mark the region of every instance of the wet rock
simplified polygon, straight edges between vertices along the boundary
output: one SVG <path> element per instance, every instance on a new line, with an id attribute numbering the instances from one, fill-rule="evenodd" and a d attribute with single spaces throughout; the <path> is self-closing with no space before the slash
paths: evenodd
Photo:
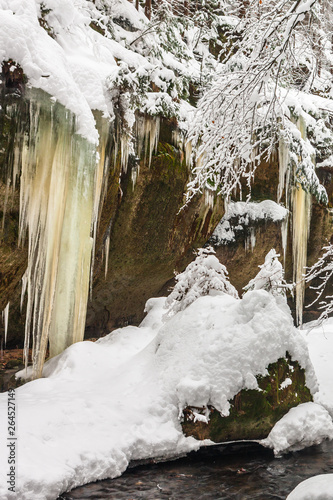
<path id="1" fill-rule="evenodd" d="M 268 375 L 264 376 L 258 375 L 257 380 L 260 390 L 242 390 L 230 401 L 231 405 L 229 416 L 223 417 L 213 406 L 208 406 L 209 414 L 209 420 L 207 424 L 194 414 L 207 414 L 207 408 L 186 407 L 183 411 L 182 429 L 186 436 L 192 436 L 200 440 L 209 439 L 215 442 L 221 442 L 237 440 L 253 440 L 265 438 L 277 421 L 293 407 L 305 402 L 312 401 L 312 396 L 305 383 L 305 373 L 297 361 L 292 361 L 287 352 L 286 358 L 281 358 L 276 362 L 268 366 Z"/>

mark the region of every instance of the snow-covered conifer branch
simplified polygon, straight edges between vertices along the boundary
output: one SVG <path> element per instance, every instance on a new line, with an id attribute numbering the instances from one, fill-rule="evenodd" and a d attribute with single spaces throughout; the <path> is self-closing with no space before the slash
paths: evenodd
<path id="1" fill-rule="evenodd" d="M 227 269 L 224 265 L 220 263 L 216 256 L 213 248 L 210 246 L 198 250 L 196 259 L 188 265 L 184 271 L 176 276 L 176 284 L 169 296 L 166 298 L 165 306 L 168 310 L 164 318 L 169 318 L 178 312 L 183 310 L 187 307 L 199 297 L 211 294 L 216 295 L 226 293 L 238 299 L 238 292 L 229 281 Z"/>
<path id="2" fill-rule="evenodd" d="M 286 291 L 293 292 L 293 285 L 287 284 L 284 278 L 284 271 L 282 265 L 278 259 L 280 255 L 276 253 L 275 249 L 271 249 L 266 256 L 264 264 L 259 266 L 260 270 L 256 276 L 243 288 L 245 293 L 254 290 L 263 289 L 275 295 L 281 295 L 285 296 Z"/>

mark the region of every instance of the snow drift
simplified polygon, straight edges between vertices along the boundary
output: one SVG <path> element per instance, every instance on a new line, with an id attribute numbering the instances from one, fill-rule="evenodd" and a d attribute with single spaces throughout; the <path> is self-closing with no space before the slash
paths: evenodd
<path id="1" fill-rule="evenodd" d="M 163 324 L 165 298 L 151 299 L 147 304 L 148 315 L 139 327 L 130 326 L 113 332 L 96 343 L 83 342 L 72 345 L 63 353 L 49 361 L 44 368 L 44 378 L 30 382 L 16 390 L 17 420 L 17 495 L 22 500 L 55 499 L 61 492 L 95 480 L 119 476 L 126 468 L 131 460 L 149 458 L 173 457 L 197 448 L 203 444 L 182 434 L 179 416 L 185 404 L 200 405 L 212 404 L 223 414 L 228 414 L 229 406 L 228 400 L 242 388 L 256 388 L 255 374 L 266 374 L 266 366 L 288 352 L 305 368 L 307 385 L 313 393 L 318 389 L 304 339 L 293 326 L 291 315 L 283 298 L 260 290 L 247 293 L 241 300 L 225 294 L 201 297 Z M 6 449 L 2 446 L 0 461 L 1 478 L 0 498 L 10 499 L 14 496 L 7 491 L 6 474 L 8 466 Z M 7 394 L 0 394 L 0 420 L 6 422 Z"/>

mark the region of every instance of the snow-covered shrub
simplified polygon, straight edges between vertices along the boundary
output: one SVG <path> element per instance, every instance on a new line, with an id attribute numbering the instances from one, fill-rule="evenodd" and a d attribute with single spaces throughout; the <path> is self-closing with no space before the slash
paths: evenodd
<path id="1" fill-rule="evenodd" d="M 176 284 L 171 293 L 166 299 L 165 306 L 168 310 L 166 317 L 172 316 L 178 312 L 183 310 L 201 296 L 208 295 L 216 295 L 220 293 L 226 293 L 238 299 L 238 292 L 229 281 L 228 272 L 225 266 L 221 264 L 214 254 L 215 252 L 213 248 L 209 246 L 198 250 L 196 259 L 188 265 L 183 273 L 176 275 Z"/>
<path id="2" fill-rule="evenodd" d="M 246 292 L 254 290 L 263 289 L 275 295 L 285 295 L 285 289 L 292 289 L 292 285 L 287 285 L 284 279 L 284 272 L 283 267 L 279 260 L 280 254 L 276 253 L 275 249 L 271 249 L 266 256 L 264 264 L 259 266 L 260 270 L 256 276 L 243 288 Z"/>

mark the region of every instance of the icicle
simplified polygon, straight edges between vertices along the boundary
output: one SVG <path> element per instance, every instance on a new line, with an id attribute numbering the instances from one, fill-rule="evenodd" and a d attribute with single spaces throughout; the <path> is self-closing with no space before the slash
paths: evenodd
<path id="1" fill-rule="evenodd" d="M 125 173 L 127 173 L 128 161 L 129 155 L 131 151 L 131 138 L 126 134 L 122 134 L 120 138 L 121 161 L 121 171 Z"/>
<path id="2" fill-rule="evenodd" d="M 11 180 L 9 176 L 7 179 L 6 186 L 4 202 L 3 207 L 3 212 L 2 225 L 2 229 L 4 229 L 5 222 L 5 218 L 7 210 L 8 199 L 11 182 Z"/>
<path id="3" fill-rule="evenodd" d="M 214 193 L 211 189 L 207 189 L 207 187 L 204 192 L 205 196 L 205 205 L 212 209 L 213 209 L 214 205 Z"/>
<path id="4" fill-rule="evenodd" d="M 2 212 L 3 212 L 2 223 L 2 229 L 4 229 L 6 215 L 10 196 L 13 200 L 16 187 L 17 179 L 19 175 L 20 171 L 20 149 L 17 143 L 12 147 L 14 148 L 13 155 L 12 164 L 7 166 L 11 169 L 7 174 L 5 194 Z M 12 120 L 18 121 L 17 113 L 15 108 L 11 106 L 7 106 L 6 111 L 7 115 L 9 115 Z M 19 129 L 16 133 L 17 138 L 17 142 L 21 141 L 23 137 L 23 132 Z"/>
<path id="5" fill-rule="evenodd" d="M 187 168 L 190 169 L 192 161 L 192 143 L 191 141 L 187 141 L 185 145 L 185 160 Z"/>
<path id="6" fill-rule="evenodd" d="M 160 129 L 160 119 L 161 118 L 157 117 L 154 119 L 150 120 L 151 124 L 150 130 L 149 133 L 149 168 L 150 166 L 153 152 L 157 150 L 158 143 L 159 139 Z"/>
<path id="7" fill-rule="evenodd" d="M 254 226 L 249 228 L 250 234 L 245 237 L 245 241 L 244 243 L 245 247 L 245 251 L 247 254 L 250 249 L 252 253 L 254 249 L 256 244 L 256 237 L 255 230 Z"/>
<path id="8" fill-rule="evenodd" d="M 302 325 L 303 306 L 305 289 L 305 283 L 303 277 L 307 261 L 307 245 L 309 234 L 311 214 L 311 202 L 312 204 L 311 194 L 304 191 L 300 185 L 296 185 L 292 191 L 293 219 L 293 229 L 292 233 L 293 237 L 292 245 L 293 249 L 293 279 L 296 284 L 296 321 L 298 325 Z"/>
<path id="9" fill-rule="evenodd" d="M 288 198 L 289 176 L 289 151 L 288 147 L 281 136 L 279 143 L 278 155 L 279 159 L 279 180 L 277 192 L 277 202 L 280 203 L 284 189 L 286 192 L 286 206 L 288 206 Z"/>
<path id="10" fill-rule="evenodd" d="M 108 269 L 109 258 L 110 244 L 110 234 L 108 234 L 106 238 L 104 247 L 105 255 L 105 278 L 106 280 Z"/>
<path id="11" fill-rule="evenodd" d="M 160 117 L 155 117 L 145 116 L 143 117 L 137 117 L 136 126 L 136 132 L 138 147 L 137 145 L 138 156 L 141 157 L 142 149 L 144 152 L 144 160 L 146 163 L 146 156 L 148 151 L 148 165 L 150 168 L 152 157 L 153 152 L 157 150 L 159 140 L 160 128 Z"/>
<path id="12" fill-rule="evenodd" d="M 289 218 L 288 215 L 282 220 L 281 225 L 281 234 L 282 246 L 283 252 L 284 266 L 285 268 L 286 254 L 287 245 L 288 229 L 288 222 Z"/>
<path id="13" fill-rule="evenodd" d="M 306 192 L 302 189 L 301 185 L 297 183 L 292 189 L 293 223 L 293 240 L 292 244 L 293 252 L 293 278 L 296 285 L 296 321 L 298 325 L 302 326 L 303 314 L 303 309 L 305 290 L 305 281 L 303 279 L 307 262 L 307 245 L 309 236 L 311 215 L 312 197 L 310 193 Z M 306 124 L 302 116 L 299 116 L 296 124 L 301 133 L 302 138 L 306 140 L 307 132 Z"/>
<path id="14" fill-rule="evenodd" d="M 131 172 L 131 177 L 133 192 L 134 190 L 140 170 L 140 166 L 138 162 L 138 165 L 132 167 Z"/>
<path id="15" fill-rule="evenodd" d="M 5 338 L 5 348 L 6 346 L 8 329 L 9 311 L 9 307 L 10 303 L 8 302 L 5 308 L 2 312 L 2 318 L 4 326 Z"/>
<path id="16" fill-rule="evenodd" d="M 97 232 L 101 211 L 101 207 L 103 203 L 106 193 L 109 170 L 109 159 L 106 154 L 108 139 L 110 132 L 110 126 L 108 121 L 103 119 L 98 113 L 95 117 L 99 133 L 99 142 L 97 156 L 96 154 L 97 159 L 94 182 L 94 196 L 92 228 L 93 241 L 90 274 L 90 298 L 92 295 L 93 271 L 94 270 L 95 252 Z"/>
<path id="17" fill-rule="evenodd" d="M 184 146 L 184 141 L 183 134 L 177 129 L 173 130 L 172 131 L 171 142 L 177 149 L 182 150 L 183 150 Z"/>
<path id="18" fill-rule="evenodd" d="M 93 241 L 90 235 L 97 204 L 94 204 L 94 197 L 100 190 L 95 179 L 96 163 L 96 155 L 95 148 L 80 136 L 74 134 L 75 120 L 74 116 L 58 104 L 54 105 L 51 121 L 51 110 L 49 98 L 45 94 L 37 93 L 36 100 L 42 105 L 35 105 L 35 91 L 30 91 L 30 130 L 22 151 L 22 167 L 20 189 L 20 216 L 19 239 L 21 243 L 28 233 L 28 266 L 23 279 L 21 303 L 23 303 L 24 292 L 27 291 L 27 303 L 24 356 L 27 364 L 31 333 L 32 344 L 33 378 L 41 376 L 48 340 L 50 344 L 51 357 L 61 352 L 70 344 L 83 339 Z"/>
<path id="19" fill-rule="evenodd" d="M 255 228 L 251 227 L 250 230 L 250 237 L 251 251 L 253 252 L 254 249 L 256 244 L 256 241 Z"/>
<path id="20" fill-rule="evenodd" d="M 305 139 L 306 139 L 307 135 L 307 128 L 306 123 L 302 115 L 299 115 L 298 119 L 296 124 L 298 128 L 301 133 L 302 138 Z"/>

